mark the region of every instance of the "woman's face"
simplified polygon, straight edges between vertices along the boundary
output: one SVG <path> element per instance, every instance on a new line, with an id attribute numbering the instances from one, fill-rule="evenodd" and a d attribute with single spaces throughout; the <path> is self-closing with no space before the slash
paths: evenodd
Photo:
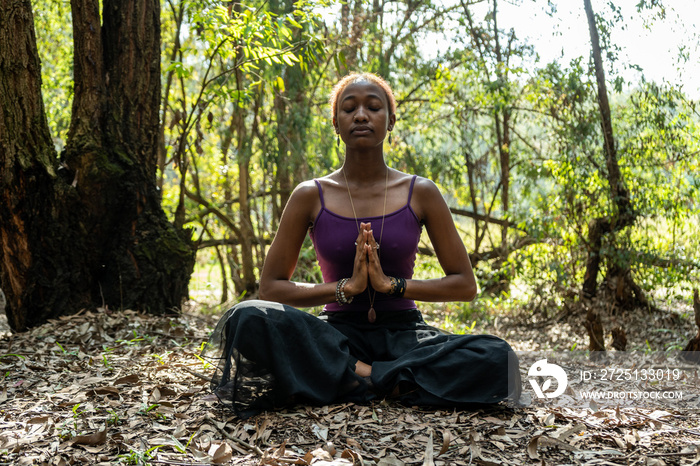
<path id="1" fill-rule="evenodd" d="M 386 94 L 382 88 L 370 81 L 360 81 L 348 85 L 342 92 L 337 101 L 337 113 L 333 121 L 337 132 L 349 148 L 375 147 L 381 145 L 386 136 L 388 130 L 392 129 L 395 122 L 395 115 L 389 113 L 389 106 Z"/>

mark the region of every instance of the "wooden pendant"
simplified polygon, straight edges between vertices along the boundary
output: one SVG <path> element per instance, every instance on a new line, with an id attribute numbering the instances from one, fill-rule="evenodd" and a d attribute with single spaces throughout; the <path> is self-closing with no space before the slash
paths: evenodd
<path id="1" fill-rule="evenodd" d="M 368 320 L 370 323 L 374 323 L 376 320 L 376 313 L 373 307 L 371 307 L 368 313 Z"/>

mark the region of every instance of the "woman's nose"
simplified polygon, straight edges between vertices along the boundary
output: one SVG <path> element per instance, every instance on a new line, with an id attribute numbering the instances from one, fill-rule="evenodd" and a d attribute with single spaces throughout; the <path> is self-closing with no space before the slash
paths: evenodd
<path id="1" fill-rule="evenodd" d="M 367 114 L 364 108 L 363 107 L 359 107 L 356 112 L 354 116 L 354 119 L 356 122 L 367 121 Z"/>

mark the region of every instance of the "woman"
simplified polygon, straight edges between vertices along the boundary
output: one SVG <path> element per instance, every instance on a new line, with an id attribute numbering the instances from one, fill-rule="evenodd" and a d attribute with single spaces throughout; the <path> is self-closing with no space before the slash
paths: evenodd
<path id="1" fill-rule="evenodd" d="M 336 84 L 330 99 L 335 131 L 347 148 L 343 167 L 325 177 L 301 183 L 293 192 L 284 211 L 276 236 L 269 249 L 260 280 L 260 301 L 242 302 L 227 312 L 218 323 L 205 354 L 221 358 L 211 385 L 220 400 L 230 405 L 240 418 L 295 402 L 318 404 L 346 401 L 367 401 L 379 396 L 393 396 L 405 403 L 441 406 L 462 406 L 498 402 L 520 388 L 517 370 L 509 385 L 508 360 L 514 356 L 507 343 L 493 336 L 449 335 L 425 324 L 414 301 L 471 301 L 478 291 L 468 255 L 455 227 L 449 209 L 434 182 L 388 168 L 383 157 L 383 142 L 396 123 L 394 95 L 386 82 L 374 74 L 351 74 Z M 325 283 L 315 284 L 290 281 L 307 230 L 313 241 Z M 426 229 L 445 276 L 426 280 L 411 279 L 422 228 Z M 325 305 L 321 319 L 295 308 Z"/>

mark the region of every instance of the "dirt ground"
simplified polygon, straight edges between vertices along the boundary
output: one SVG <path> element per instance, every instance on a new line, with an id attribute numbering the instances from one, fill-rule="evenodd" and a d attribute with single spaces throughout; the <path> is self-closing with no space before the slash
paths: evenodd
<path id="1" fill-rule="evenodd" d="M 210 372 L 198 355 L 216 319 L 194 312 L 157 318 L 129 311 L 116 312 L 104 309 L 59 319 L 25 333 L 13 335 L 6 330 L 0 335 L 0 366 L 3 376 L 0 395 L 0 463 L 26 465 L 118 464 L 345 465 L 496 465 L 505 464 L 672 465 L 700 464 L 700 392 L 696 365 L 671 365 L 667 359 L 696 333 L 691 313 L 682 307 L 660 312 L 638 311 L 621 316 L 603 315 L 606 329 L 619 325 L 626 329 L 629 350 L 640 351 L 636 361 L 642 370 L 660 354 L 678 377 L 661 375 L 655 382 L 635 380 L 637 389 L 682 391 L 683 399 L 636 402 L 627 400 L 575 402 L 571 389 L 555 400 L 530 397 L 524 406 L 499 405 L 476 411 L 419 409 L 385 401 L 364 405 L 346 404 L 321 407 L 297 406 L 283 411 L 265 413 L 241 422 L 219 406 L 201 375 Z M 521 355 L 520 368 L 526 389 L 528 372 L 543 354 L 562 359 L 565 352 L 583 357 L 583 362 L 569 363 L 567 369 L 600 373 L 608 363 L 586 357 L 581 317 L 570 312 L 548 317 L 538 314 L 495 318 L 486 326 L 477 325 L 473 333 L 492 333 L 507 339 L 516 351 L 538 351 Z M 616 382 L 598 380 L 592 385 L 610 390 Z M 430 314 L 425 319 L 440 326 L 445 316 Z"/>

